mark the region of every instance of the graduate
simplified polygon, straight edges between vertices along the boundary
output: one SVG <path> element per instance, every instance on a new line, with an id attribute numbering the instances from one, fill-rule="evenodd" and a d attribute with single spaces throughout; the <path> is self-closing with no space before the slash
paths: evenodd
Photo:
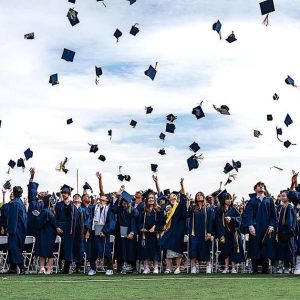
<path id="1" fill-rule="evenodd" d="M 212 267 L 210 262 L 211 240 L 212 233 L 213 229 L 213 209 L 207 205 L 205 196 L 202 192 L 198 192 L 195 196 L 195 202 L 188 207 L 188 217 L 190 217 L 189 228 L 189 257 L 191 260 L 191 274 L 197 274 L 196 260 L 206 262 L 206 273 L 212 273 Z"/>
<path id="2" fill-rule="evenodd" d="M 120 270 L 122 274 L 126 274 L 126 273 L 134 270 L 137 257 L 137 248 L 138 216 L 138 210 L 132 206 L 132 201 L 133 197 L 124 190 L 119 197 L 119 201 L 115 201 L 113 207 L 113 211 L 116 215 L 115 247 L 115 258 L 118 263 L 118 270 Z"/>
<path id="3" fill-rule="evenodd" d="M 262 273 L 267 274 L 269 273 L 269 268 L 268 259 L 275 259 L 275 230 L 277 227 L 277 221 L 274 201 L 268 195 L 265 184 L 262 182 L 257 182 L 254 187 L 255 194 L 251 198 L 247 204 L 242 219 L 242 225 L 249 234 L 249 246 L 248 255 L 251 259 L 252 263 L 252 268 L 253 274 L 258 273 L 258 266 L 262 265 Z"/>
<path id="4" fill-rule="evenodd" d="M 220 205 L 215 209 L 215 219 L 217 230 L 217 237 L 219 241 L 220 259 L 225 261 L 225 267 L 222 273 L 225 274 L 229 273 L 229 261 L 232 265 L 231 274 L 237 274 L 236 264 L 245 261 L 243 245 L 241 237 L 240 229 L 241 221 L 241 216 L 239 212 L 233 205 L 233 199 L 231 195 L 225 190 L 220 193 L 218 197 Z"/>
<path id="5" fill-rule="evenodd" d="M 62 230 L 57 227 L 55 217 L 53 212 L 50 206 L 51 202 L 50 201 L 51 195 L 46 195 L 43 199 L 43 208 L 40 213 L 38 210 L 33 211 L 36 236 L 36 248 L 35 253 L 36 257 L 39 257 L 39 274 L 52 274 L 53 270 L 53 255 L 55 244 L 57 234 L 61 234 Z M 48 258 L 47 266 L 47 270 L 45 269 L 46 261 Z"/>
<path id="6" fill-rule="evenodd" d="M 33 181 L 34 179 L 35 174 L 35 170 L 34 168 L 30 168 L 30 178 L 28 186 L 28 200 L 27 221 L 27 235 L 30 236 L 35 236 L 34 227 L 35 229 L 34 220 L 35 220 L 33 215 L 32 212 L 36 210 L 40 213 L 43 207 L 43 199 L 45 195 L 45 192 L 42 192 L 38 193 L 38 188 L 39 184 Z"/>
<path id="7" fill-rule="evenodd" d="M 296 220 L 294 210 L 291 204 L 290 204 L 287 196 L 288 192 L 286 191 L 281 191 L 280 196 L 281 204 L 277 206 L 277 211 L 278 225 L 276 239 L 277 243 L 276 244 L 277 251 L 276 259 L 283 261 L 284 267 L 283 274 L 290 274 L 293 264 L 293 260 L 295 251 L 295 239 L 294 241 Z"/>
<path id="8" fill-rule="evenodd" d="M 10 267 L 7 274 L 17 274 L 17 266 L 19 267 L 21 275 L 25 274 L 24 259 L 22 253 L 23 252 L 26 235 L 27 225 L 27 216 L 24 203 L 21 198 L 23 193 L 23 189 L 19 186 L 15 186 L 13 189 L 13 195 L 14 199 L 9 203 L 8 210 L 7 223 L 8 245 L 8 251 Z"/>
<path id="9" fill-rule="evenodd" d="M 139 233 L 138 238 L 139 248 L 139 259 L 144 261 L 144 269 L 143 274 L 150 274 L 150 269 L 149 264 L 151 260 L 154 264 L 153 274 L 159 274 L 158 263 L 161 258 L 158 237 L 159 239 L 159 233 L 161 230 L 162 212 L 159 206 L 157 205 L 154 192 L 149 189 L 145 197 L 145 202 L 144 209 L 139 214 Z"/>
<path id="10" fill-rule="evenodd" d="M 186 199 L 183 183 L 183 177 L 180 182 L 181 186 L 181 190 L 179 194 L 179 200 L 174 193 L 170 193 L 169 203 L 166 207 L 164 215 L 163 226 L 163 230 L 161 235 L 160 244 L 161 248 L 166 251 L 166 267 L 165 274 L 171 273 L 172 269 L 172 261 L 174 257 L 176 260 L 176 268 L 173 274 L 180 274 L 180 266 L 183 253 L 184 249 L 184 236 L 186 228 L 187 208 L 187 197 Z"/>

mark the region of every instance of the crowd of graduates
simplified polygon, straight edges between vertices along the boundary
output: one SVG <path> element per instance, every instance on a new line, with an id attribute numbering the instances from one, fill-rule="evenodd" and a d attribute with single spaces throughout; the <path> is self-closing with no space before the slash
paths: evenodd
<path id="1" fill-rule="evenodd" d="M 100 193 L 96 198 L 92 196 L 85 189 L 82 195 L 77 193 L 72 196 L 72 189 L 65 184 L 58 195 L 52 195 L 38 190 L 38 183 L 34 182 L 35 170 L 31 167 L 28 188 L 28 201 L 24 201 L 22 187 L 18 186 L 13 187 L 9 202 L 5 202 L 5 190 L 3 190 L 3 204 L 1 208 L 0 228 L 2 236 L 8 235 L 8 245 L 0 245 L 2 252 L 7 246 L 9 266 L 8 274 L 25 274 L 23 251 L 26 236 L 34 236 L 36 240 L 34 254 L 39 263 L 38 274 L 53 274 L 53 254 L 57 235 L 61 237 L 61 243 L 59 265 L 61 273 L 70 274 L 73 266 L 73 272 L 79 272 L 87 260 L 89 268 L 86 273 L 91 276 L 97 274 L 97 260 L 103 260 L 106 267 L 106 275 L 136 271 L 136 260 L 143 263 L 143 274 L 164 272 L 177 274 L 181 272 L 183 254 L 186 250 L 191 264 L 190 272 L 195 275 L 199 270 L 199 263 L 206 265 L 206 273 L 212 273 L 213 267 L 211 258 L 213 242 L 218 242 L 219 259 L 223 266 L 222 273 L 238 273 L 237 264 L 244 263 L 247 258 L 251 260 L 251 271 L 254 275 L 259 272 L 269 273 L 272 268 L 277 268 L 277 272 L 300 274 L 300 234 L 299 225 L 300 193 L 297 181 L 298 174 L 293 175 L 290 188 L 280 191 L 276 199 L 270 196 L 263 182 L 255 183 L 254 192 L 246 202 L 235 204 L 235 197 L 226 191 L 220 189 L 207 197 L 200 191 L 192 199 L 186 191 L 183 178 L 180 182 L 180 191 L 171 193 L 167 190 L 161 191 L 157 176 L 152 176 L 156 190 L 137 191 L 133 196 L 126 192 L 123 185 L 118 192 L 105 193 L 102 181 L 102 174 L 97 172 Z M 111 243 L 111 236 L 114 236 L 114 249 Z M 188 235 L 188 249 L 184 240 Z M 243 242 L 247 235 L 247 243 Z"/>

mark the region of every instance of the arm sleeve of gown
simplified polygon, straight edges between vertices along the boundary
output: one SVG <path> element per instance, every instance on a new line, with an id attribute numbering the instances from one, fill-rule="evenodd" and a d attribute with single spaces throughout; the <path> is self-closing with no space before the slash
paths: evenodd
<path id="1" fill-rule="evenodd" d="M 39 184 L 30 180 L 28 186 L 28 201 L 29 203 L 35 200 L 37 196 L 38 193 L 37 192 Z"/>
<path id="2" fill-rule="evenodd" d="M 273 201 L 271 199 L 270 204 L 270 226 L 275 227 L 273 228 L 278 227 L 278 223 L 276 214 L 275 205 Z"/>

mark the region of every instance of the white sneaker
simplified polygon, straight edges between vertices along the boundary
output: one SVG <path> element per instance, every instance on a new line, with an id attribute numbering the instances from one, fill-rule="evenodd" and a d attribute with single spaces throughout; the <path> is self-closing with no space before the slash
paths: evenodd
<path id="1" fill-rule="evenodd" d="M 125 268 L 126 272 L 131 272 L 133 269 L 131 265 L 130 264 L 126 264 Z"/>
<path id="2" fill-rule="evenodd" d="M 143 274 L 149 274 L 150 272 L 150 270 L 148 266 L 147 265 L 144 269 Z"/>
<path id="3" fill-rule="evenodd" d="M 234 268 L 232 268 L 231 273 L 233 274 L 237 274 L 238 273 L 236 269 Z"/>
<path id="4" fill-rule="evenodd" d="M 284 269 L 284 272 L 282 273 L 286 274 L 290 274 L 290 269 Z"/>
<path id="5" fill-rule="evenodd" d="M 89 277 L 90 276 L 96 275 L 96 271 L 92 269 L 90 269 L 88 273 Z"/>
<path id="6" fill-rule="evenodd" d="M 229 273 L 229 269 L 227 268 L 226 268 L 220 273 L 224 274 L 228 274 Z"/>
<path id="7" fill-rule="evenodd" d="M 166 274 L 170 274 L 171 272 L 171 270 L 170 269 L 166 269 L 164 273 Z"/>
<path id="8" fill-rule="evenodd" d="M 212 270 L 210 266 L 207 266 L 206 269 L 206 274 L 211 274 L 212 272 Z"/>
<path id="9" fill-rule="evenodd" d="M 155 266 L 153 272 L 153 274 L 159 274 L 159 271 L 158 266 Z"/>
<path id="10" fill-rule="evenodd" d="M 106 271 L 105 275 L 109 275 L 107 276 L 113 275 L 113 270 L 108 270 L 110 269 L 106 270 Z"/>
<path id="11" fill-rule="evenodd" d="M 196 266 L 192 266 L 191 269 L 191 274 L 196 274 L 197 273 L 197 269 Z"/>
<path id="12" fill-rule="evenodd" d="M 180 268 L 176 268 L 174 272 L 174 274 L 180 274 L 181 273 Z"/>
<path id="13" fill-rule="evenodd" d="M 277 271 L 277 274 L 282 274 L 283 272 L 283 268 L 279 268 Z"/>
<path id="14" fill-rule="evenodd" d="M 295 269 L 293 274 L 296 275 L 300 275 L 300 268 L 297 268 Z"/>

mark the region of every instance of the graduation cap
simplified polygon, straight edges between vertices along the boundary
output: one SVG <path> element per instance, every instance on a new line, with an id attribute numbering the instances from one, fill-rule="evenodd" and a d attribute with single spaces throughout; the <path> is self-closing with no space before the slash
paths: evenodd
<path id="1" fill-rule="evenodd" d="M 217 195 L 217 197 L 220 203 L 224 203 L 228 193 L 226 189 L 224 190 Z"/>
<path id="2" fill-rule="evenodd" d="M 8 166 L 13 169 L 15 167 L 16 163 L 15 161 L 11 160 L 8 162 Z"/>
<path id="3" fill-rule="evenodd" d="M 130 5 L 134 4 L 136 1 L 137 0 L 126 0 L 129 1 Z"/>
<path id="4" fill-rule="evenodd" d="M 166 196 L 170 195 L 170 189 L 166 189 L 163 191 L 163 195 Z"/>
<path id="5" fill-rule="evenodd" d="M 203 101 L 201 101 L 200 105 L 193 108 L 192 113 L 192 114 L 196 116 L 197 120 L 202 118 L 206 116 L 205 115 L 202 109 L 202 105 Z"/>
<path id="6" fill-rule="evenodd" d="M 177 118 L 178 117 L 172 114 L 168 114 L 166 117 L 169 122 L 174 122 Z"/>
<path id="7" fill-rule="evenodd" d="M 131 120 L 130 125 L 131 126 L 134 128 L 136 127 L 137 123 L 137 121 L 133 120 Z"/>
<path id="8" fill-rule="evenodd" d="M 124 175 L 124 177 L 125 181 L 126 181 L 130 182 L 131 178 L 131 176 L 129 175 Z"/>
<path id="9" fill-rule="evenodd" d="M 254 137 L 259 138 L 259 136 L 263 135 L 262 134 L 259 130 L 254 130 Z"/>
<path id="10" fill-rule="evenodd" d="M 68 125 L 69 125 L 73 123 L 73 121 L 71 117 L 69 120 L 68 118 L 66 122 L 67 124 Z"/>
<path id="11" fill-rule="evenodd" d="M 222 171 L 226 174 L 232 171 L 234 168 L 231 164 L 227 163 L 226 164 L 224 168 L 224 171 Z"/>
<path id="12" fill-rule="evenodd" d="M 121 174 L 119 174 L 117 175 L 118 179 L 118 180 L 123 181 L 125 177 Z"/>
<path id="13" fill-rule="evenodd" d="M 156 173 L 157 171 L 158 165 L 156 164 L 151 164 L 151 171 Z"/>
<path id="14" fill-rule="evenodd" d="M 152 80 L 154 80 L 155 76 L 156 76 L 157 70 L 156 70 L 158 62 L 157 61 L 154 68 L 152 65 L 149 65 L 149 68 L 143 73 L 147 76 Z"/>
<path id="15" fill-rule="evenodd" d="M 281 135 L 282 135 L 282 129 L 277 127 L 276 126 L 276 131 L 277 139 L 281 142 L 283 141 L 281 140 L 280 140 L 278 136 Z"/>
<path id="16" fill-rule="evenodd" d="M 92 188 L 88 183 L 89 182 L 85 182 L 85 184 L 83 186 L 83 190 L 90 190 L 91 192 L 92 193 L 93 193 L 93 189 Z"/>
<path id="17" fill-rule="evenodd" d="M 166 152 L 164 148 L 163 148 L 161 149 L 160 149 L 158 153 L 161 155 L 166 155 Z"/>
<path id="18" fill-rule="evenodd" d="M 273 98 L 274 101 L 279 100 L 279 95 L 276 93 L 274 93 Z"/>
<path id="19" fill-rule="evenodd" d="M 263 21 L 263 24 L 267 26 L 268 26 L 269 22 L 269 21 L 268 17 L 271 12 L 275 11 L 274 3 L 273 0 L 267 0 L 260 3 L 261 14 L 263 15 L 267 15 Z"/>
<path id="20" fill-rule="evenodd" d="M 196 153 L 199 149 L 200 151 L 200 146 L 197 144 L 199 143 L 193 142 L 189 147 L 190 150 Z"/>
<path id="21" fill-rule="evenodd" d="M 122 32 L 118 29 L 116 29 L 114 33 L 114 36 L 117 40 L 118 43 L 120 37 L 122 36 Z"/>
<path id="22" fill-rule="evenodd" d="M 63 53 L 61 58 L 66 61 L 69 62 L 73 62 L 75 54 L 75 52 L 71 50 L 64 48 Z"/>
<path id="23" fill-rule="evenodd" d="M 293 123 L 293 121 L 290 116 L 291 115 L 287 114 L 285 119 L 284 122 L 287 127 Z"/>
<path id="24" fill-rule="evenodd" d="M 24 151 L 24 155 L 26 160 L 28 160 L 33 157 L 33 151 L 29 150 L 31 149 L 29 147 L 28 149 Z"/>
<path id="25" fill-rule="evenodd" d="M 71 193 L 73 190 L 73 188 L 65 184 L 61 187 L 61 193 L 67 193 L 71 194 Z"/>
<path id="26" fill-rule="evenodd" d="M 23 158 L 19 158 L 17 161 L 17 167 L 20 167 L 25 168 L 25 166 Z"/>
<path id="27" fill-rule="evenodd" d="M 292 78 L 288 75 L 286 79 L 285 78 L 285 83 L 289 85 L 291 85 L 295 87 L 297 87 L 295 84 L 294 79 Z"/>
<path id="28" fill-rule="evenodd" d="M 68 0 L 68 2 L 75 4 L 76 0 Z"/>
<path id="29" fill-rule="evenodd" d="M 267 121 L 272 121 L 273 120 L 273 116 L 270 114 L 268 114 L 267 117 Z"/>
<path id="30" fill-rule="evenodd" d="M 153 110 L 154 109 L 150 106 L 146 107 L 145 106 L 146 114 L 151 114 Z"/>
<path id="31" fill-rule="evenodd" d="M 71 25 L 74 26 L 78 24 L 80 22 L 78 18 L 78 12 L 75 10 L 71 8 L 70 8 L 67 14 L 67 17 Z"/>
<path id="32" fill-rule="evenodd" d="M 166 136 L 164 133 L 160 133 L 159 138 L 164 141 Z"/>
<path id="33" fill-rule="evenodd" d="M 214 109 L 222 114 L 226 115 L 230 115 L 229 111 L 229 107 L 225 105 L 221 105 L 221 107 L 219 108 L 214 105 L 213 106 Z"/>
<path id="34" fill-rule="evenodd" d="M 55 169 L 60 172 L 63 171 L 66 175 L 68 171 L 68 169 L 66 169 L 66 163 L 68 162 L 68 158 L 66 156 L 65 159 L 58 164 Z"/>
<path id="35" fill-rule="evenodd" d="M 233 31 L 232 32 L 227 38 L 226 41 L 229 43 L 231 43 L 237 40 Z"/>
<path id="36" fill-rule="evenodd" d="M 30 33 L 24 35 L 24 39 L 26 39 L 30 40 L 34 39 L 34 32 Z"/>
<path id="37" fill-rule="evenodd" d="M 213 24 L 212 29 L 218 33 L 221 41 L 222 38 L 221 35 L 221 29 L 222 25 L 220 21 L 219 20 Z"/>
<path id="38" fill-rule="evenodd" d="M 49 82 L 51 85 L 52 83 L 52 86 L 59 84 L 58 78 L 58 74 L 57 73 L 55 74 L 50 75 Z"/>
<path id="39" fill-rule="evenodd" d="M 189 171 L 194 170 L 192 169 L 197 169 L 199 166 L 199 161 L 204 159 L 203 154 L 202 154 L 198 156 L 197 157 L 195 153 L 194 155 L 193 155 L 187 159 L 187 162 Z"/>
<path id="40" fill-rule="evenodd" d="M 107 158 L 103 155 L 101 155 L 97 158 L 101 161 L 104 162 L 106 159 Z"/>
<path id="41" fill-rule="evenodd" d="M 112 129 L 108 130 L 108 136 L 110 137 L 110 141 L 112 138 L 112 130 L 110 130 Z"/>
<path id="42" fill-rule="evenodd" d="M 129 202 L 131 202 L 134 198 L 134 196 L 129 194 L 128 192 L 124 191 L 121 193 L 121 197 L 124 201 Z"/>
<path id="43" fill-rule="evenodd" d="M 233 159 L 232 161 L 232 165 L 234 169 L 238 172 L 238 169 L 242 168 L 241 167 L 241 162 L 240 161 L 236 161 L 236 163 Z"/>
<path id="44" fill-rule="evenodd" d="M 103 74 L 102 69 L 103 68 L 95 66 L 95 70 L 96 76 L 95 83 L 98 84 L 99 83 L 99 79 L 102 74 Z"/>
<path id="45" fill-rule="evenodd" d="M 230 210 L 225 213 L 225 217 L 237 218 L 241 216 L 238 210 L 233 206 Z"/>
<path id="46" fill-rule="evenodd" d="M 135 35 L 139 32 L 139 28 L 136 26 L 140 24 L 136 23 L 131 27 L 131 29 L 129 33 L 134 36 L 137 36 Z"/>
<path id="47" fill-rule="evenodd" d="M 170 133 L 174 133 L 174 132 L 176 128 L 175 124 L 171 123 L 167 123 L 166 126 L 166 132 Z"/>
<path id="48" fill-rule="evenodd" d="M 12 180 L 7 180 L 3 186 L 4 189 L 6 190 L 10 190 L 11 189 L 11 185 L 10 181 Z"/>
<path id="49" fill-rule="evenodd" d="M 288 140 L 283 143 L 286 148 L 288 148 L 292 145 L 298 145 L 294 143 L 292 143 Z"/>
<path id="50" fill-rule="evenodd" d="M 89 144 L 90 146 L 90 152 L 95 153 L 99 150 L 98 145 Z"/>

